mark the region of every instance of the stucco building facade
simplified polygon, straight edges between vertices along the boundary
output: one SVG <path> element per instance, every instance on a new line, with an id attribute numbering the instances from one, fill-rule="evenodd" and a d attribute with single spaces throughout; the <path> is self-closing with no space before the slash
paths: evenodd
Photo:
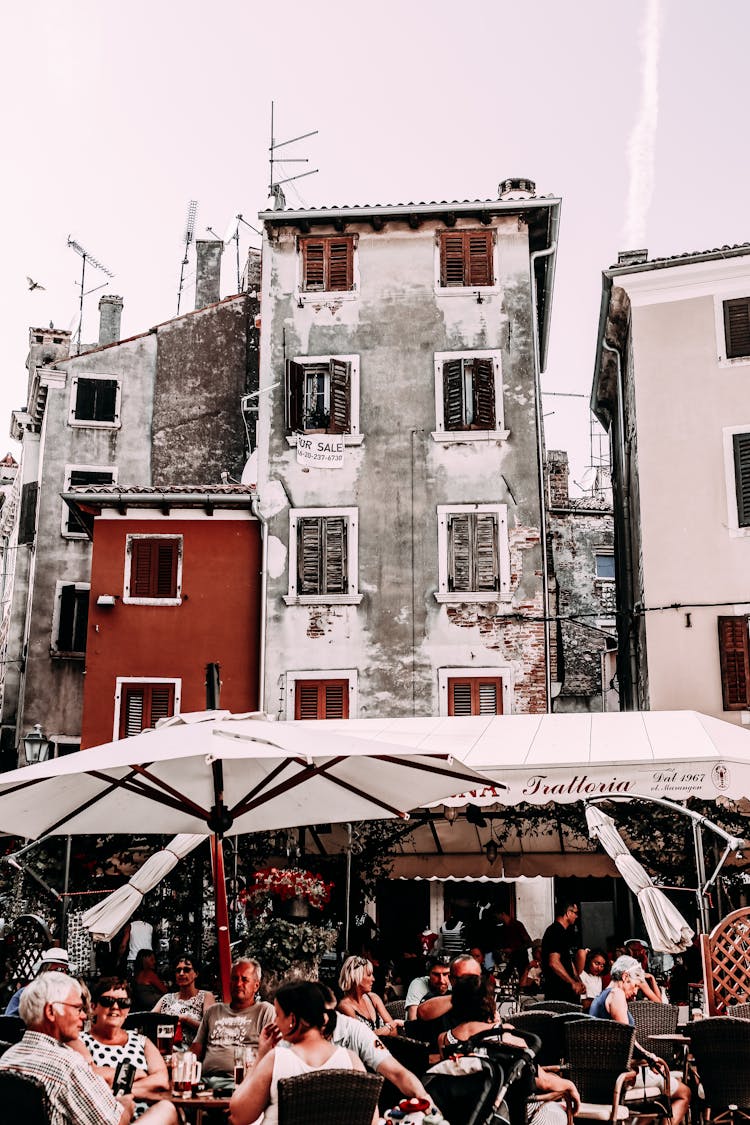
<path id="1" fill-rule="evenodd" d="M 616 550 L 619 687 L 623 708 L 670 709 L 690 708 L 734 722 L 750 722 L 750 665 L 748 658 L 750 535 L 750 413 L 747 383 L 750 368 L 750 244 L 650 261 L 646 251 L 621 255 L 618 264 L 604 272 L 591 407 L 609 431 L 612 460 Z"/>

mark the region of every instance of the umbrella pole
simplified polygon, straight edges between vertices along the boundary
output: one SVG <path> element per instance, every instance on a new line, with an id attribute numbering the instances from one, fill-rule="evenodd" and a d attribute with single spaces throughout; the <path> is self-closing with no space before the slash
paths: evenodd
<path id="1" fill-rule="evenodd" d="M 349 951 L 350 919 L 351 909 L 351 878 L 352 856 L 352 825 L 348 822 L 347 827 L 348 837 L 347 837 L 346 860 L 345 908 L 344 950 L 347 955 Z"/>
<path id="2" fill-rule="evenodd" d="M 211 837 L 211 847 L 215 897 L 216 925 L 220 984 L 223 1002 L 228 1003 L 230 998 L 229 986 L 231 963 L 230 937 L 222 838 L 214 833 Z"/>

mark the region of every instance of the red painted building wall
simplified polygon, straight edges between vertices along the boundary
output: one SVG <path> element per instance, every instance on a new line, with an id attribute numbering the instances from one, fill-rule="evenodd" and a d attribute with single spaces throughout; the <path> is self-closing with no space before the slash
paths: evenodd
<path id="1" fill-rule="evenodd" d="M 186 712 L 206 709 L 205 668 L 211 661 L 221 664 L 221 707 L 238 712 L 258 709 L 261 545 L 260 524 L 243 512 L 232 511 L 226 519 L 219 510 L 212 516 L 196 513 L 193 519 L 170 516 L 159 519 L 96 517 L 94 527 L 81 745 L 83 749 L 113 740 L 118 676 L 134 680 L 181 680 L 179 711 Z M 124 603 L 127 535 L 182 535 L 181 605 L 136 605 Z M 96 605 L 100 595 L 116 595 L 114 607 Z"/>

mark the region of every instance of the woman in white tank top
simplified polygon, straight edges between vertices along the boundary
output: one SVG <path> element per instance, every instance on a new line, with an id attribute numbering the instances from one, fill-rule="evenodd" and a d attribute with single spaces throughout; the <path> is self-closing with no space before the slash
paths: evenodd
<path id="1" fill-rule="evenodd" d="M 323 1069 L 348 1069 L 364 1071 L 364 1067 L 358 1056 L 345 1048 L 336 1046 L 324 1037 L 323 1032 L 328 1016 L 320 988 L 312 982 L 300 981 L 281 986 L 277 992 L 274 1003 L 276 1020 L 261 1031 L 258 1054 L 255 1065 L 230 1099 L 230 1125 L 250 1125 L 263 1114 L 263 1125 L 278 1125 L 278 1082 L 284 1078 Z"/>

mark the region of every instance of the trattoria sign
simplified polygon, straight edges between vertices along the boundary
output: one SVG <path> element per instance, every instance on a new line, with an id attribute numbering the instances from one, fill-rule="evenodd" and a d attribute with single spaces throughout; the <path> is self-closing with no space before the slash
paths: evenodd
<path id="1" fill-rule="evenodd" d="M 307 468 L 342 468 L 344 461 L 344 439 L 342 435 L 313 435 L 297 434 L 297 463 Z"/>
<path id="2" fill-rule="evenodd" d="M 500 773 L 495 768 L 484 770 L 473 761 L 471 766 L 479 771 L 495 775 L 503 784 L 469 791 L 444 803 L 448 805 L 461 805 L 468 802 L 484 805 L 497 803 L 510 806 L 525 802 L 533 804 L 546 804 L 550 802 L 569 803 L 595 797 L 639 795 L 682 800 L 692 797 L 712 799 L 720 795 L 732 796 L 732 769 L 738 768 L 720 761 L 712 763 L 661 768 L 628 766 L 621 773 L 611 767 L 603 769 L 576 767 L 541 769 L 535 772 L 512 768 Z"/>

